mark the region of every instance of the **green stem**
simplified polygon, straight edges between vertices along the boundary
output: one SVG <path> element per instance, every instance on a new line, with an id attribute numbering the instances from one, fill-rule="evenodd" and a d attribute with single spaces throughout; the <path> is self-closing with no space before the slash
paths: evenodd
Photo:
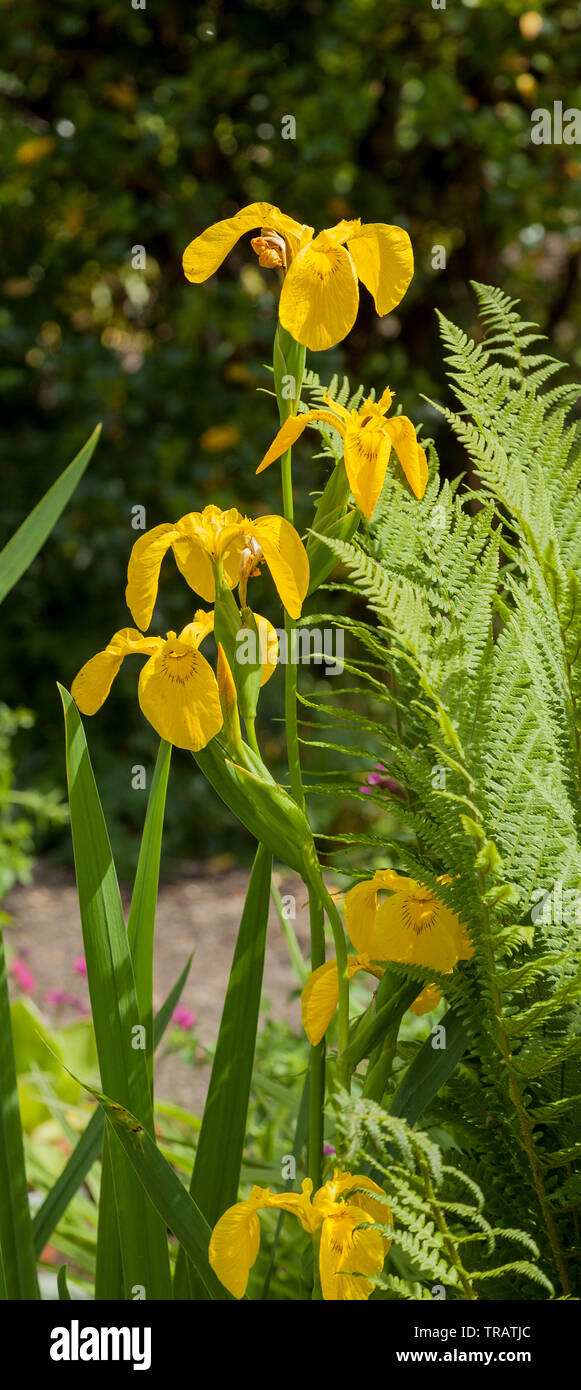
<path id="1" fill-rule="evenodd" d="M 324 1126 L 325 1068 L 325 1043 L 324 1038 L 319 1045 L 310 1048 L 309 1124 L 308 1133 L 308 1176 L 312 1179 L 314 1192 L 322 1185 Z M 311 964 L 313 971 L 325 962 L 324 916 L 321 902 L 314 888 L 309 888 L 309 901 L 311 940 Z"/>
<path id="2" fill-rule="evenodd" d="M 339 981 L 339 1054 L 347 1047 L 349 1027 L 349 989 L 346 941 L 341 917 L 324 884 L 317 857 L 315 879 L 308 884 L 309 892 L 312 970 L 316 969 L 325 962 L 324 909 L 330 921 L 334 937 Z M 300 759 L 297 710 L 297 667 L 294 648 L 295 621 L 285 612 L 286 655 L 285 678 L 285 724 L 290 784 L 293 797 L 304 814 L 306 807 Z M 291 413 L 296 413 L 301 391 L 305 358 L 304 349 L 283 334 L 278 327 L 274 353 L 274 373 L 281 424 Z M 309 1174 L 316 1189 L 322 1184 L 323 1119 L 325 1058 L 324 1043 L 311 1049 L 309 1120 Z M 290 524 L 294 524 L 294 504 L 292 478 L 292 454 L 289 448 L 281 458 L 281 479 L 284 516 Z M 280 374 L 280 356 L 286 339 L 284 372 L 290 367 L 296 378 L 296 392 L 291 406 L 283 397 Z M 339 1059 L 338 1076 L 344 1085 L 349 1086 L 348 1074 L 343 1075 Z"/>
<path id="3" fill-rule="evenodd" d="M 297 667 L 294 658 L 294 640 L 293 636 L 296 624 L 285 611 L 284 617 L 286 642 L 285 689 L 285 716 L 287 751 L 291 790 L 294 798 L 301 809 L 305 810 L 305 801 L 300 763 L 297 710 Z M 292 482 L 291 449 L 282 456 L 281 469 L 283 508 L 285 517 L 292 525 L 294 521 L 294 506 Z"/>
<path id="4" fill-rule="evenodd" d="M 271 893 L 286 941 L 290 958 L 302 988 L 309 974 L 309 969 L 303 957 L 297 937 L 291 922 L 285 914 L 282 898 L 278 888 L 273 879 L 271 887 Z"/>
<path id="5" fill-rule="evenodd" d="M 384 1036 L 372 1051 L 370 1056 L 363 1088 L 363 1096 L 374 1101 L 381 1102 L 390 1077 L 402 1018 L 405 1011 L 401 995 L 401 980 L 387 969 L 380 982 L 376 995 L 376 1011 L 391 1001 L 394 1006 L 392 1020 Z"/>
<path id="6" fill-rule="evenodd" d="M 255 717 L 246 716 L 244 721 L 247 740 L 249 745 L 259 758 L 261 757 L 260 749 L 258 743 L 255 728 Z"/>
<path id="7" fill-rule="evenodd" d="M 321 899 L 331 926 L 334 941 L 338 975 L 338 1047 L 337 1078 L 346 1090 L 350 1090 L 350 1070 L 345 1066 L 344 1055 L 349 1043 L 349 991 L 348 958 L 345 934 L 340 912 L 325 884 L 321 874 L 320 889 Z"/>

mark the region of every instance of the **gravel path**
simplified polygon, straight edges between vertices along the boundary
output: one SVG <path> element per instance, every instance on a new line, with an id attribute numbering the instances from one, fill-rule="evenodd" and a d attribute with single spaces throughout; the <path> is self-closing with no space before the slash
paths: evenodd
<path id="1" fill-rule="evenodd" d="M 231 869 L 214 873 L 195 865 L 188 877 L 164 881 L 160 887 L 157 916 L 154 984 L 156 1007 L 160 1004 L 179 975 L 191 951 L 196 952 L 181 1002 L 196 1013 L 198 1038 L 205 1045 L 215 1041 L 248 879 L 247 870 Z M 82 938 L 74 875 L 41 862 L 37 866 L 32 886 L 16 887 L 2 905 L 12 920 L 6 931 L 6 940 L 14 955 L 23 960 L 35 977 L 36 987 L 31 996 L 49 1020 L 64 1022 L 78 1016 L 72 1008 L 56 1009 L 45 1001 L 45 993 L 56 990 L 69 991 L 88 1003 L 87 982 L 75 972 L 73 961 L 82 954 Z M 271 907 L 263 989 L 275 1017 L 283 1017 L 300 1029 L 300 1009 L 296 978 L 276 910 Z M 175 1053 L 162 1059 L 156 1069 L 157 1094 L 200 1114 L 209 1078 L 209 1065 L 191 1067 Z M 276 879 L 281 893 L 294 895 L 296 903 L 295 929 L 305 957 L 308 950 L 308 918 L 306 889 L 299 879 Z M 21 993 L 11 971 L 11 996 L 16 997 Z M 128 907 L 128 895 L 124 893 L 124 905 Z"/>

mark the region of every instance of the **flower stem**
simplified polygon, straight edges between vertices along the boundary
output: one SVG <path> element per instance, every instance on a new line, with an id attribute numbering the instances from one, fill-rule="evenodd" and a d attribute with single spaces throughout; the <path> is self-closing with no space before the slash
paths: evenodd
<path id="1" fill-rule="evenodd" d="M 300 755 L 297 713 L 297 668 L 295 658 L 294 632 L 296 624 L 285 611 L 286 656 L 285 675 L 285 716 L 287 751 L 291 790 L 294 798 L 301 810 L 305 810 L 305 801 L 300 763 Z M 291 450 L 289 449 L 281 458 L 281 468 L 283 507 L 285 517 L 292 525 L 294 521 L 294 507 L 292 483 Z"/>
<path id="2" fill-rule="evenodd" d="M 349 1042 L 349 985 L 347 948 L 345 934 L 340 912 L 325 884 L 321 874 L 320 889 L 323 904 L 333 933 L 338 975 L 338 1045 L 337 1078 L 348 1092 L 350 1088 L 350 1071 L 344 1067 L 343 1056 Z"/>
<path id="3" fill-rule="evenodd" d="M 257 755 L 259 757 L 261 757 L 260 749 L 258 743 L 255 728 L 255 717 L 246 716 L 244 721 L 247 740 L 248 744 Z"/>
<path id="4" fill-rule="evenodd" d="M 308 1140 L 308 1176 L 311 1178 L 315 1192 L 322 1184 L 324 1125 L 323 1111 L 325 1092 L 325 1039 L 318 1045 L 310 1048 L 309 1111 Z M 325 962 L 324 918 L 322 905 L 314 889 L 309 887 L 309 902 L 311 933 L 311 965 L 314 970 Z"/>
<path id="5" fill-rule="evenodd" d="M 290 919 L 285 915 L 283 901 L 278 888 L 273 878 L 271 885 L 271 893 L 286 941 L 290 957 L 298 980 L 301 986 L 305 983 L 309 973 L 309 969 L 304 960 L 298 940 Z"/>
<path id="6" fill-rule="evenodd" d="M 320 865 L 317 858 L 314 880 L 308 883 L 309 893 L 311 941 L 311 966 L 314 971 L 325 961 L 324 910 L 332 927 L 336 951 L 339 985 L 338 1035 L 340 1056 L 349 1041 L 349 988 L 346 941 L 341 916 L 323 881 Z M 287 752 L 291 792 L 300 809 L 305 812 L 305 799 L 301 767 L 297 712 L 297 669 L 294 638 L 295 622 L 285 611 L 286 656 L 285 677 L 285 717 Z M 279 328 L 276 335 L 273 360 L 275 384 L 281 422 L 298 409 L 304 370 L 305 351 Z M 323 1119 L 325 1058 L 324 1043 L 310 1050 L 309 1173 L 315 1188 L 321 1185 L 322 1171 Z M 294 504 L 292 478 L 292 454 L 290 448 L 281 457 L 281 474 L 283 509 L 286 520 L 294 525 Z M 289 382 L 288 370 L 294 385 L 291 404 L 283 389 L 283 382 Z M 343 1074 L 339 1058 L 338 1078 L 348 1089 L 350 1076 Z"/>

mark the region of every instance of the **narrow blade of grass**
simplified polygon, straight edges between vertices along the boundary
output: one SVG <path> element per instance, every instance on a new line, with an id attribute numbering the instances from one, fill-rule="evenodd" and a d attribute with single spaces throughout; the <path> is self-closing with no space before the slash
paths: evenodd
<path id="1" fill-rule="evenodd" d="M 0 1248 L 4 1279 L 3 1298 L 11 1300 L 35 1300 L 40 1298 L 36 1268 L 26 1174 L 17 1082 L 11 1026 L 7 976 L 3 940 L 0 931 Z"/>
<path id="2" fill-rule="evenodd" d="M 141 1045 L 141 1026 L 132 961 L 112 853 L 80 717 L 69 693 L 59 686 L 65 713 L 67 772 L 72 835 L 89 990 L 102 1085 L 120 1105 L 130 1108 L 152 1135 L 153 1113 L 145 1053 Z M 171 1298 L 169 1258 L 165 1228 L 142 1189 L 135 1184 L 129 1163 L 114 1137 L 109 1147 L 114 1171 L 117 1221 L 123 1266 L 125 1298 L 132 1298 L 136 1287 L 144 1288 L 147 1299 Z M 106 1297 L 109 1277 L 116 1288 L 119 1281 L 113 1272 L 118 1258 L 114 1237 L 114 1224 L 106 1209 L 101 1216 L 109 1239 L 98 1241 L 98 1276 L 96 1280 L 96 1297 Z M 110 1195 L 105 1162 L 103 1174 L 106 1192 Z"/>
<path id="3" fill-rule="evenodd" d="M 212 1228 L 225 1210 L 237 1200 L 243 1151 L 260 1003 L 271 886 L 272 855 L 260 844 L 254 860 L 238 934 L 222 1016 L 190 1189 L 192 1196 Z M 192 1294 L 184 1252 L 179 1251 L 174 1282 L 174 1297 L 182 1299 Z"/>
<path id="4" fill-rule="evenodd" d="M 79 453 L 63 472 L 11 538 L 0 554 L 0 603 L 4 599 L 28 568 L 43 545 L 65 507 L 90 461 L 101 432 L 99 424 Z"/>

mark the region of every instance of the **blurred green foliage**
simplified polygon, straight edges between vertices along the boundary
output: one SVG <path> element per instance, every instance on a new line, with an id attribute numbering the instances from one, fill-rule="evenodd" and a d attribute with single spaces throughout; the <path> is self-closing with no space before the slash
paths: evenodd
<path id="1" fill-rule="evenodd" d="M 45 793 L 33 789 L 18 790 L 14 787 L 15 771 L 12 744 L 18 731 L 32 728 L 35 716 L 28 710 L 19 707 L 12 709 L 0 701 L 0 905 L 15 883 L 28 883 L 31 878 L 35 832 L 64 824 L 68 818 L 67 806 L 61 801 L 57 788 Z M 6 919 L 6 914 L 0 911 L 0 923 Z"/>
<path id="2" fill-rule="evenodd" d="M 269 200 L 317 229 L 353 215 L 407 226 L 416 251 L 416 277 L 399 310 L 381 322 L 364 290 L 357 324 L 343 346 L 310 361 L 324 375 L 340 368 L 379 390 L 389 381 L 405 411 L 430 434 L 443 428 L 419 394 L 445 394 L 435 308 L 474 330 L 469 278 L 502 284 L 580 367 L 581 148 L 532 144 L 530 114 L 535 107 L 581 106 L 579 5 L 556 0 L 533 10 L 520 0 L 450 0 L 445 9 L 423 0 L 242 0 L 193 5 L 154 0 L 137 9 L 127 0 L 73 0 L 65 7 L 10 0 L 3 7 L 3 70 L 0 76 L 4 265 L 0 296 L 5 540 L 102 418 L 104 438 L 66 516 L 3 610 L 3 698 L 32 705 L 40 713 L 33 750 L 22 751 L 21 777 L 42 789 L 62 782 L 62 731 L 55 679 L 69 684 L 80 665 L 127 621 L 124 587 L 134 505 L 145 506 L 148 527 L 214 501 L 270 511 L 280 506 L 275 471 L 257 480 L 253 471 L 274 432 L 276 409 L 266 393 L 277 297 L 275 275 L 260 269 L 245 237 L 210 283 L 194 288 L 182 278 L 181 251 L 207 225 L 255 199 Z M 145 796 L 130 787 L 133 765 L 152 767 L 156 748 L 135 700 L 137 672 L 129 662 L 109 702 L 88 728 L 95 767 L 116 844 L 134 842 Z M 182 755 L 176 758 L 169 803 L 169 853 L 201 858 L 231 844 L 231 822 Z M 176 629 L 191 616 L 192 595 L 172 580 L 167 562 L 156 617 L 157 630 Z M 295 451 L 299 525 L 309 524 L 308 491 L 324 482 L 306 439 Z M 446 432 L 437 441 L 448 473 L 462 465 Z M 260 581 L 253 592 L 258 609 L 279 621 L 271 595 Z M 296 139 L 282 139 L 284 116 L 296 120 Z M 433 269 L 433 247 L 445 247 L 447 267 Z M 132 266 L 139 246 L 146 248 L 145 270 Z M 269 753 L 281 752 L 276 725 Z"/>

